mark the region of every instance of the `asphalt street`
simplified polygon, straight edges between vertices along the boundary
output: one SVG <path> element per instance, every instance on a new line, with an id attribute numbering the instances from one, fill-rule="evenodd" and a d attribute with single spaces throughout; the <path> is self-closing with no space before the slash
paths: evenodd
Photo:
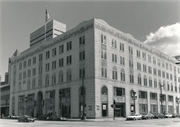
<path id="1" fill-rule="evenodd" d="M 17 120 L 7 119 L 0 119 L 0 127 L 180 127 L 180 118 L 169 118 L 165 119 L 141 120 L 132 121 L 118 120 L 119 119 L 109 121 L 105 120 L 95 121 L 91 120 L 83 121 L 78 120 L 74 121 L 43 121 L 37 120 L 34 122 L 26 122 L 28 123 L 22 122 L 18 122 Z"/>

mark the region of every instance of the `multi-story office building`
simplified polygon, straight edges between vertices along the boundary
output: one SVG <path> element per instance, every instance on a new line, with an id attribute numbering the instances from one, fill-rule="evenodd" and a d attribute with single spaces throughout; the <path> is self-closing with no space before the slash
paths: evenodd
<path id="1" fill-rule="evenodd" d="M 150 47 L 139 41 L 130 35 L 122 32 L 114 28 L 101 19 L 93 19 L 88 21 L 84 21 L 72 29 L 48 41 L 40 43 L 36 46 L 32 46 L 28 49 L 18 55 L 12 57 L 10 65 L 11 67 L 10 72 L 11 78 L 10 113 L 14 113 L 19 115 L 24 114 L 35 116 L 55 112 L 63 116 L 77 118 L 81 116 L 84 108 L 87 118 L 111 117 L 115 114 L 116 117 L 123 117 L 131 114 L 131 112 L 142 113 L 152 112 L 153 113 L 166 111 L 171 113 L 175 112 L 179 113 L 179 106 L 178 101 L 180 90 L 180 66 L 175 64 L 175 59 L 157 50 Z M 115 109 L 112 108 L 112 105 L 115 100 Z"/>
<path id="2" fill-rule="evenodd" d="M 0 110 L 1 114 L 0 114 L 3 118 L 3 116 L 8 116 L 9 114 L 9 105 L 10 91 L 10 85 L 8 79 L 9 79 L 8 76 L 9 78 L 8 73 L 7 71 L 5 74 L 5 81 L 2 82 L 0 79 L 0 103 L 1 101 L 0 106 Z"/>

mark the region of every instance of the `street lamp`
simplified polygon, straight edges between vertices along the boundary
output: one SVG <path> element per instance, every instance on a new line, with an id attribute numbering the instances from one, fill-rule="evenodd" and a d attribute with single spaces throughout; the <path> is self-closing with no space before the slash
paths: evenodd
<path id="1" fill-rule="evenodd" d="M 163 105 L 162 105 L 164 98 L 162 94 L 163 85 L 160 84 L 160 90 L 161 94 L 160 95 L 161 107 L 161 111 L 163 114 Z"/>
<path id="2" fill-rule="evenodd" d="M 179 110 L 180 97 L 176 97 L 176 101 L 178 105 L 178 115 L 180 113 Z"/>
<path id="3" fill-rule="evenodd" d="M 131 97 L 133 101 L 134 99 L 134 115 L 135 113 L 135 101 L 137 98 L 138 97 L 134 95 L 137 93 L 133 90 L 131 90 Z"/>
<path id="4" fill-rule="evenodd" d="M 25 98 L 26 108 L 25 112 L 26 110 L 26 116 L 27 114 L 27 105 L 28 97 L 26 95 Z"/>

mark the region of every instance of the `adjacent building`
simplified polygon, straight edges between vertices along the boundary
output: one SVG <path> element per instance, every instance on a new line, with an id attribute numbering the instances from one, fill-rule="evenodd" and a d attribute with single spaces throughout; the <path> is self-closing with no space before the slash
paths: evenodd
<path id="1" fill-rule="evenodd" d="M 56 37 L 53 32 L 52 38 L 45 41 L 44 36 L 40 37 L 42 41 L 34 40 L 38 37 L 31 37 L 30 46 L 28 49 L 18 54 L 17 53 L 11 57 L 9 64 L 10 69 L 10 114 L 19 114 L 17 115 L 27 114 L 33 116 L 37 116 L 55 112 L 60 115 L 71 118 L 80 118 L 85 111 L 87 118 L 92 118 L 113 117 L 114 115 L 117 117 L 124 117 L 131 114 L 132 112 L 141 113 L 145 113 L 150 112 L 154 113 L 161 112 L 179 113 L 180 105 L 179 107 L 180 79 L 180 67 L 175 59 L 139 41 L 129 34 L 124 33 L 111 26 L 101 19 L 92 19 L 87 21 L 82 22 L 72 29 L 67 32 L 63 23 L 55 23 L 59 24 L 59 31 L 63 31 Z M 43 31 L 39 33 L 37 29 L 36 36 L 43 35 Z M 52 31 L 58 31 L 51 27 Z M 48 28 L 46 32 L 50 31 Z"/>

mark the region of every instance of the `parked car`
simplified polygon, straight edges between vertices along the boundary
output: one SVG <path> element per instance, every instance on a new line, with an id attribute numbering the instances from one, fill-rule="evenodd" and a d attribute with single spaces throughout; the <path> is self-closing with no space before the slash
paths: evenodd
<path id="1" fill-rule="evenodd" d="M 8 118 L 11 119 L 16 119 L 20 116 L 14 115 L 9 115 Z"/>
<path id="2" fill-rule="evenodd" d="M 41 115 L 40 117 L 39 115 L 39 120 L 48 120 L 49 119 L 48 115 Z"/>
<path id="3" fill-rule="evenodd" d="M 59 117 L 58 119 L 61 121 L 66 121 L 66 117 Z"/>
<path id="4" fill-rule="evenodd" d="M 172 114 L 170 113 L 165 113 L 165 118 L 172 118 Z"/>
<path id="5" fill-rule="evenodd" d="M 159 119 L 160 118 L 164 118 L 165 117 L 164 114 L 160 113 L 153 113 L 154 117 L 154 118 L 158 118 Z"/>
<path id="6" fill-rule="evenodd" d="M 25 122 L 35 122 L 35 119 L 29 116 L 25 115 L 24 116 L 20 116 L 18 119 L 19 122 L 22 122 L 20 121 Z"/>
<path id="7" fill-rule="evenodd" d="M 140 114 L 133 114 L 131 115 L 126 117 L 126 120 L 137 120 L 137 119 L 141 120 L 142 119 L 142 115 Z"/>
<path id="8" fill-rule="evenodd" d="M 153 119 L 154 117 L 154 115 L 150 113 L 146 113 L 148 114 L 142 114 L 142 119 Z"/>

